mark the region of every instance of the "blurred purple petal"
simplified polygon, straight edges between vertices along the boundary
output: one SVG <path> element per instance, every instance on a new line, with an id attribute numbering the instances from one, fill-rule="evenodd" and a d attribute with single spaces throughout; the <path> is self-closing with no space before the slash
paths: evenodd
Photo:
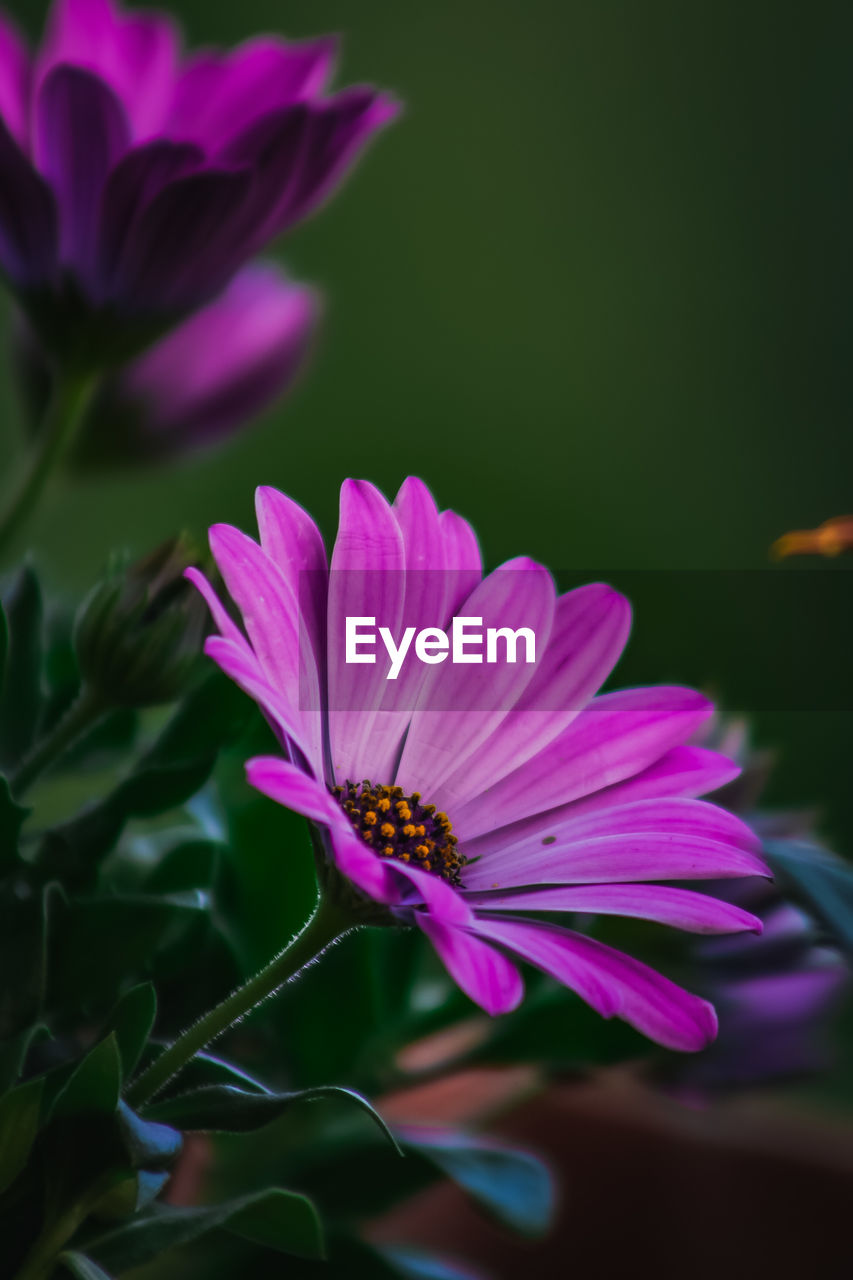
<path id="1" fill-rule="evenodd" d="M 197 142 L 211 154 L 259 117 L 291 104 L 323 94 L 333 68 L 338 41 L 333 37 L 302 43 L 288 44 L 272 37 L 258 37 L 226 54 L 214 50 L 201 52 L 189 61 L 177 81 L 167 126 L 170 133 Z"/>
<path id="2" fill-rule="evenodd" d="M 36 102 L 35 127 L 35 154 L 38 168 L 51 184 L 63 214 L 60 231 L 60 252 L 62 263 L 75 269 L 80 279 L 88 284 L 95 251 L 95 233 L 103 188 L 110 170 L 126 148 L 129 138 L 128 125 L 122 105 L 105 83 L 87 71 L 63 65 L 54 68 L 42 84 Z"/>
<path id="3" fill-rule="evenodd" d="M 212 443 L 248 422 L 291 385 L 304 362 L 316 330 L 320 302 L 312 289 L 291 283 L 281 270 L 271 264 L 256 264 L 242 270 L 215 301 L 197 312 L 132 364 L 121 376 L 118 395 L 142 409 L 144 430 L 149 434 L 153 453 L 177 452 Z"/>
<path id="4" fill-rule="evenodd" d="M 29 101 L 31 74 L 31 65 L 29 52 L 23 39 L 7 15 L 0 11 L 0 117 L 14 140 L 22 149 L 27 150 L 29 129 Z"/>

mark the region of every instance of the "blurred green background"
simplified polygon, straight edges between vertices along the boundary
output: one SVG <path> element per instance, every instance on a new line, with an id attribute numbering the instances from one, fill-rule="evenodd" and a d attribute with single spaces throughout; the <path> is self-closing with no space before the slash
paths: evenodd
<path id="1" fill-rule="evenodd" d="M 143 549 L 181 525 L 198 532 L 219 519 L 251 527 L 252 489 L 261 482 L 285 488 L 334 530 L 338 484 L 347 475 L 367 476 L 391 492 L 409 471 L 425 477 L 440 501 L 473 519 L 491 565 L 524 550 L 559 570 L 718 569 L 769 570 L 768 546 L 784 529 L 811 525 L 853 507 L 853 436 L 849 428 L 853 194 L 853 7 L 841 0 L 799 3 L 651 0 L 432 0 L 428 5 L 381 1 L 172 0 L 192 43 L 230 43 L 267 28 L 302 37 L 336 29 L 344 34 L 339 83 L 370 80 L 396 91 L 406 104 L 404 119 L 379 140 L 342 195 L 279 248 L 294 274 L 328 292 L 325 333 L 312 370 L 295 397 L 224 451 L 171 469 L 68 484 L 42 511 L 35 532 L 52 579 L 75 590 L 91 582 L 112 543 Z M 645 640 L 623 673 L 632 680 L 686 678 L 710 684 L 735 711 L 745 704 L 750 680 L 772 683 L 756 718 L 759 737 L 779 747 L 775 797 L 822 807 L 827 831 L 842 851 L 853 852 L 853 818 L 849 811 L 849 700 L 792 709 L 784 694 L 801 665 L 845 680 L 851 579 L 835 574 L 825 618 L 791 596 L 789 613 L 756 609 L 741 641 L 737 601 L 752 598 L 748 573 L 736 592 L 709 587 L 706 628 L 694 604 L 689 627 L 671 597 L 641 611 Z M 13 0 L 12 10 L 33 33 L 44 15 L 43 0 Z M 16 407 L 8 376 L 1 391 L 8 459 Z"/>

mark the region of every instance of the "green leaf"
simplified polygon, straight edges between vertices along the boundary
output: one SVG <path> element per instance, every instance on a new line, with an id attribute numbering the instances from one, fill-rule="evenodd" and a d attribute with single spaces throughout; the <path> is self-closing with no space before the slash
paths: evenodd
<path id="1" fill-rule="evenodd" d="M 122 1080 L 120 1055 L 115 1034 L 110 1034 L 92 1049 L 80 1063 L 54 1101 L 51 1118 L 55 1119 L 80 1113 L 90 1113 L 113 1114 L 118 1107 Z"/>
<path id="2" fill-rule="evenodd" d="M 374 1121 L 399 1154 L 403 1154 L 391 1130 L 369 1101 L 356 1091 L 340 1086 L 320 1086 L 290 1093 L 250 1093 L 228 1085 L 201 1088 L 153 1105 L 145 1110 L 148 1116 L 173 1123 L 185 1131 L 228 1132 L 233 1133 L 254 1131 L 277 1119 L 295 1104 L 333 1097 L 340 1097 L 356 1104 Z"/>
<path id="3" fill-rule="evenodd" d="M 5 613 L 8 626 L 8 640 L 6 648 L 5 678 L 0 699 L 0 766 L 7 769 L 16 767 L 34 740 L 40 715 L 42 700 L 42 599 L 38 581 L 32 569 L 28 566 L 21 570 L 5 601 Z"/>
<path id="4" fill-rule="evenodd" d="M 168 1093 L 177 1090 L 184 1093 L 210 1085 L 229 1085 L 265 1095 L 271 1092 L 263 1083 L 235 1064 L 209 1053 L 200 1052 L 191 1060 L 180 1074 L 179 1080 L 167 1086 L 164 1092 Z M 156 1057 L 160 1050 L 156 1049 L 146 1056 L 146 1066 Z"/>
<path id="5" fill-rule="evenodd" d="M 555 1192 L 552 1177 L 546 1165 L 536 1157 L 525 1151 L 461 1131 L 437 1129 L 418 1129 L 413 1127 L 396 1130 L 401 1140 L 464 1189 L 485 1208 L 516 1231 L 533 1236 L 544 1234 L 551 1222 L 555 1206 Z"/>
<path id="6" fill-rule="evenodd" d="M 58 1261 L 78 1280 L 112 1280 L 108 1273 L 91 1259 L 76 1251 L 70 1251 L 60 1254 Z"/>
<path id="7" fill-rule="evenodd" d="M 819 847 L 802 841 L 780 839 L 765 841 L 764 850 L 772 868 L 795 894 L 805 901 L 842 949 L 853 953 L 853 867 Z"/>
<path id="8" fill-rule="evenodd" d="M 92 1208 L 92 1216 L 102 1222 L 111 1222 L 128 1218 L 146 1208 L 154 1202 L 169 1180 L 170 1174 L 166 1171 L 151 1171 L 141 1170 L 119 1180 Z"/>
<path id="9" fill-rule="evenodd" d="M 91 880 L 98 863 L 114 847 L 129 819 L 154 817 L 186 803 L 207 781 L 221 747 L 239 734 L 252 711 L 251 703 L 232 683 L 215 671 L 191 691 L 170 719 L 151 749 L 140 759 L 131 772 L 106 797 L 44 835 L 37 859 L 69 884 L 74 877 L 81 884 Z"/>
<path id="10" fill-rule="evenodd" d="M 0 1101 L 0 1194 L 12 1183 L 25 1164 L 39 1127 L 39 1122 L 43 1084 L 43 1080 L 38 1079 L 28 1082 L 5 1094 Z"/>
<path id="11" fill-rule="evenodd" d="M 175 1208 L 159 1204 L 125 1225 L 88 1242 L 87 1251 L 102 1265 L 119 1272 L 147 1263 L 168 1249 L 189 1243 L 217 1228 L 225 1228 L 255 1243 L 303 1258 L 318 1259 L 323 1257 L 322 1229 L 314 1206 L 305 1196 L 282 1189 L 275 1188 L 223 1203 L 200 1208 Z"/>
<path id="12" fill-rule="evenodd" d="M 16 803 L 12 796 L 8 780 L 0 774 L 0 878 L 12 872 L 19 863 L 18 850 L 21 826 L 31 810 Z"/>
<path id="13" fill-rule="evenodd" d="M 108 1018 L 105 1029 L 107 1034 L 114 1031 L 121 1061 L 123 1079 L 129 1080 L 138 1063 L 155 1022 L 157 1005 L 155 988 L 151 982 L 144 982 L 134 987 L 123 995 Z"/>

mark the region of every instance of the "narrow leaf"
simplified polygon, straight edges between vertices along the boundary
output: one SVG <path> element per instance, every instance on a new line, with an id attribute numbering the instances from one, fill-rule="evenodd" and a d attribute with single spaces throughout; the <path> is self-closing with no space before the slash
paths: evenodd
<path id="1" fill-rule="evenodd" d="M 95 1046 L 80 1063 L 56 1098 L 52 1110 L 52 1119 L 81 1113 L 96 1112 L 107 1115 L 115 1112 L 119 1103 L 121 1084 L 121 1062 L 115 1034 L 111 1034 Z"/>
<path id="2" fill-rule="evenodd" d="M 251 1094 L 228 1084 L 204 1087 L 152 1105 L 145 1113 L 149 1117 L 175 1124 L 185 1131 L 229 1132 L 233 1133 L 254 1131 L 276 1120 L 295 1104 L 327 1098 L 340 1097 L 356 1104 L 374 1121 L 399 1154 L 403 1154 L 391 1130 L 369 1101 L 356 1091 L 339 1086 L 324 1086 L 288 1093 Z"/>
<path id="3" fill-rule="evenodd" d="M 133 987 L 121 997 L 107 1020 L 106 1033 L 114 1032 L 121 1061 L 123 1078 L 130 1079 L 150 1035 L 156 1016 L 156 993 L 152 982 L 145 982 Z"/>
<path id="4" fill-rule="evenodd" d="M 70 1251 L 60 1255 L 59 1260 L 68 1272 L 79 1280 L 112 1280 L 108 1273 L 91 1259 L 76 1251 Z"/>
<path id="5" fill-rule="evenodd" d="M 547 1167 L 540 1159 L 525 1151 L 460 1131 L 408 1127 L 396 1130 L 403 1142 L 429 1161 L 476 1199 L 481 1205 L 514 1229 L 528 1235 L 542 1235 L 550 1226 L 555 1206 L 555 1192 L 552 1177 Z"/>
<path id="6" fill-rule="evenodd" d="M 145 1264 L 166 1250 L 193 1241 L 218 1228 L 231 1229 L 247 1238 L 284 1252 L 307 1258 L 321 1258 L 323 1254 L 322 1232 L 315 1208 L 303 1195 L 275 1188 L 224 1203 L 198 1208 L 176 1208 L 164 1205 L 157 1205 L 121 1227 L 106 1233 L 88 1243 L 87 1250 L 101 1265 L 118 1272 Z"/>
<path id="7" fill-rule="evenodd" d="M 38 1130 L 43 1082 L 40 1078 L 26 1083 L 7 1093 L 0 1100 L 0 1194 L 10 1185 L 24 1166 Z"/>

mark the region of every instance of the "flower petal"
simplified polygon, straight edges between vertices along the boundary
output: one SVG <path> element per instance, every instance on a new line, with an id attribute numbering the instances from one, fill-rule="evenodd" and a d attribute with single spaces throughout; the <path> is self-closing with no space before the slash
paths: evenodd
<path id="1" fill-rule="evenodd" d="M 129 231 L 114 272 L 111 292 L 140 313 L 165 314 L 193 309 L 212 299 L 249 254 L 244 231 L 245 211 L 253 180 L 250 170 L 206 169 L 172 179 L 154 196 Z"/>
<path id="2" fill-rule="evenodd" d="M 152 453 L 166 454 L 209 445 L 247 423 L 293 382 L 307 354 L 316 327 L 318 300 L 313 290 L 293 283 L 272 263 L 253 263 L 243 269 L 214 301 L 196 312 L 137 359 L 121 375 L 118 394 L 143 409 L 145 441 Z"/>
<path id="3" fill-rule="evenodd" d="M 322 93 L 333 69 L 337 40 L 333 37 L 302 43 L 289 44 L 273 37 L 264 36 L 248 41 L 231 52 L 204 51 L 189 62 L 178 80 L 169 119 L 169 131 L 176 136 L 196 141 L 211 153 L 227 139 L 246 127 L 259 116 Z"/>
<path id="4" fill-rule="evenodd" d="M 713 711 L 710 701 L 690 689 L 662 686 L 621 691 L 598 696 L 569 726 L 559 738 L 497 784 L 454 811 L 454 827 L 461 840 L 469 840 L 486 831 L 562 805 L 641 772 L 675 745 L 691 735 Z"/>
<path id="5" fill-rule="evenodd" d="M 489 856 L 462 869 L 466 889 L 479 890 L 550 884 L 589 884 L 707 879 L 770 875 L 770 870 L 757 854 L 713 839 L 686 834 L 646 833 L 620 834 L 586 839 L 574 843 L 550 842 L 548 836 Z"/>
<path id="6" fill-rule="evenodd" d="M 215 525 L 209 531 L 211 550 L 231 596 L 239 607 L 250 642 L 266 681 L 276 692 L 283 703 L 292 709 L 301 728 L 299 740 L 316 775 L 322 776 L 322 743 L 320 678 L 310 641 L 298 628 L 297 606 L 289 584 L 273 562 L 258 545 L 238 530 L 228 525 Z"/>
<path id="7" fill-rule="evenodd" d="M 321 691 L 325 691 L 326 651 L 325 635 L 328 587 L 328 562 L 321 533 L 310 515 L 294 501 L 274 488 L 261 485 L 256 492 L 256 511 L 261 545 L 290 584 L 299 608 L 300 635 L 304 630 L 312 647 L 321 681 Z"/>
<path id="8" fill-rule="evenodd" d="M 473 913 L 462 894 L 438 875 L 394 859 L 388 859 L 385 864 L 391 876 L 401 877 L 407 882 L 401 898 L 401 905 L 411 905 L 411 894 L 406 892 L 413 888 L 418 898 L 428 909 L 431 915 L 447 924 L 462 925 L 473 923 Z"/>
<path id="9" fill-rule="evenodd" d="M 761 934 L 763 924 L 758 917 L 737 906 L 703 893 L 665 886 L 644 884 L 607 884 L 540 888 L 523 888 L 503 892 L 466 895 L 467 901 L 480 911 L 554 911 L 613 915 L 649 920 L 699 934 L 722 934 L 749 931 Z"/>
<path id="10" fill-rule="evenodd" d="M 123 107 L 110 88 L 96 76 L 80 68 L 61 65 L 54 68 L 42 83 L 35 103 L 35 154 L 38 167 L 51 184 L 62 212 L 60 252 L 63 263 L 74 267 L 79 279 L 88 280 L 92 271 L 99 206 L 107 175 L 129 144 L 129 129 Z"/>
<path id="11" fill-rule="evenodd" d="M 308 142 L 305 153 L 305 163 L 300 167 L 298 184 L 277 207 L 274 234 L 279 233 L 318 208 L 341 182 L 372 136 L 397 116 L 399 107 L 391 98 L 368 87 L 354 87 L 314 105 L 310 118 Z"/>
<path id="12" fill-rule="evenodd" d="M 25 153 L 28 148 L 29 122 L 28 118 L 31 71 L 30 57 L 26 44 L 8 15 L 0 12 L 0 117 L 14 140 Z"/>
<path id="13" fill-rule="evenodd" d="M 204 160 L 203 153 L 193 145 L 159 139 L 130 149 L 115 166 L 107 179 L 100 208 L 97 251 L 97 287 L 102 295 L 107 293 L 128 240 L 151 201 L 169 183 L 198 169 Z"/>
<path id="14" fill-rule="evenodd" d="M 250 697 L 256 702 L 270 721 L 279 738 L 288 750 L 293 743 L 310 763 L 313 771 L 319 776 L 320 763 L 313 757 L 314 743 L 306 731 L 305 720 L 282 695 L 267 682 L 254 655 L 246 644 L 218 636 L 211 636 L 205 641 L 204 652 Z"/>
<path id="15" fill-rule="evenodd" d="M 333 857 L 340 871 L 360 889 L 378 902 L 390 904 L 396 902 L 399 896 L 397 885 L 389 875 L 387 865 L 379 858 L 357 837 L 341 809 L 323 784 L 310 779 L 298 768 L 275 757 L 259 757 L 249 761 L 246 766 L 248 779 L 252 786 L 284 806 L 302 814 L 329 831 Z"/>
<path id="16" fill-rule="evenodd" d="M 342 485 L 339 528 L 331 560 L 328 617 L 328 677 L 332 766 L 337 781 L 359 781 L 375 773 L 379 756 L 388 758 L 396 745 L 398 720 L 391 716 L 387 741 L 380 743 L 371 737 L 385 690 L 386 665 L 380 649 L 373 664 L 348 664 L 345 659 L 346 617 L 373 617 L 377 628 L 387 626 L 395 637 L 399 634 L 405 591 L 405 550 L 398 520 L 383 495 L 369 482 L 349 480 Z M 391 780 L 377 776 L 372 780 L 381 783 Z"/>
<path id="17" fill-rule="evenodd" d="M 207 604 L 214 622 L 222 636 L 243 646 L 250 655 L 254 657 L 244 635 L 230 617 L 215 591 L 213 587 L 201 571 L 194 567 L 190 567 L 185 570 L 184 576 L 195 585 Z"/>
<path id="18" fill-rule="evenodd" d="M 405 792 L 421 791 L 432 801 L 450 808 L 450 801 L 438 788 L 447 778 L 463 769 L 492 735 L 499 732 L 505 717 L 534 676 L 535 665 L 524 662 L 492 664 L 463 665 L 447 660 L 431 669 L 422 687 L 419 706 L 412 719 L 396 778 Z M 488 627 L 519 629 L 525 626 L 534 632 L 538 654 L 547 643 L 553 622 L 556 598 L 553 581 L 545 568 L 522 556 L 500 567 L 479 584 L 465 602 L 466 616 L 480 619 L 483 634 Z"/>
<path id="19" fill-rule="evenodd" d="M 60 62 L 91 70 L 118 95 L 129 113 L 135 138 L 146 136 L 161 128 L 173 94 L 179 47 L 179 31 L 170 16 L 157 12 L 122 13 L 108 0 L 54 0 L 38 61 L 38 80 L 40 84 Z"/>
<path id="20" fill-rule="evenodd" d="M 50 187 L 35 170 L 0 119 L 0 265 L 13 283 L 20 288 L 36 287 L 50 283 L 56 278 L 58 253 L 58 215 L 55 197 Z"/>
<path id="21" fill-rule="evenodd" d="M 545 812 L 515 824 L 497 829 L 465 843 L 465 854 L 484 868 L 493 866 L 493 859 L 533 856 L 546 845 L 564 845 L 602 836 L 650 833 L 701 836 L 756 852 L 761 848 L 761 840 L 741 819 L 716 805 L 686 797 L 661 797 L 577 813 L 573 804 Z"/>
<path id="22" fill-rule="evenodd" d="M 593 939 L 557 927 L 518 921 L 494 921 L 480 918 L 477 926 L 478 934 L 503 945 L 547 972 L 574 990 L 605 1016 L 618 1016 L 659 1044 L 679 1051 L 698 1051 L 713 1040 L 717 1031 L 716 1014 L 709 1003 L 689 993 L 640 962 Z M 602 991 L 606 993 L 605 1001 L 599 998 Z"/>
<path id="23" fill-rule="evenodd" d="M 630 629 L 630 606 L 624 597 L 604 584 L 590 584 L 558 598 L 554 624 L 544 652 L 538 657 L 535 673 L 496 733 L 468 760 L 441 785 L 441 804 L 450 811 L 489 787 L 542 750 L 571 724 L 610 674 L 623 649 Z"/>
<path id="24" fill-rule="evenodd" d="M 512 1011 L 519 1005 L 523 996 L 523 982 L 517 969 L 507 958 L 475 936 L 451 925 L 444 924 L 427 914 L 417 914 L 417 924 L 431 941 L 452 978 L 466 994 L 492 1016 Z"/>

